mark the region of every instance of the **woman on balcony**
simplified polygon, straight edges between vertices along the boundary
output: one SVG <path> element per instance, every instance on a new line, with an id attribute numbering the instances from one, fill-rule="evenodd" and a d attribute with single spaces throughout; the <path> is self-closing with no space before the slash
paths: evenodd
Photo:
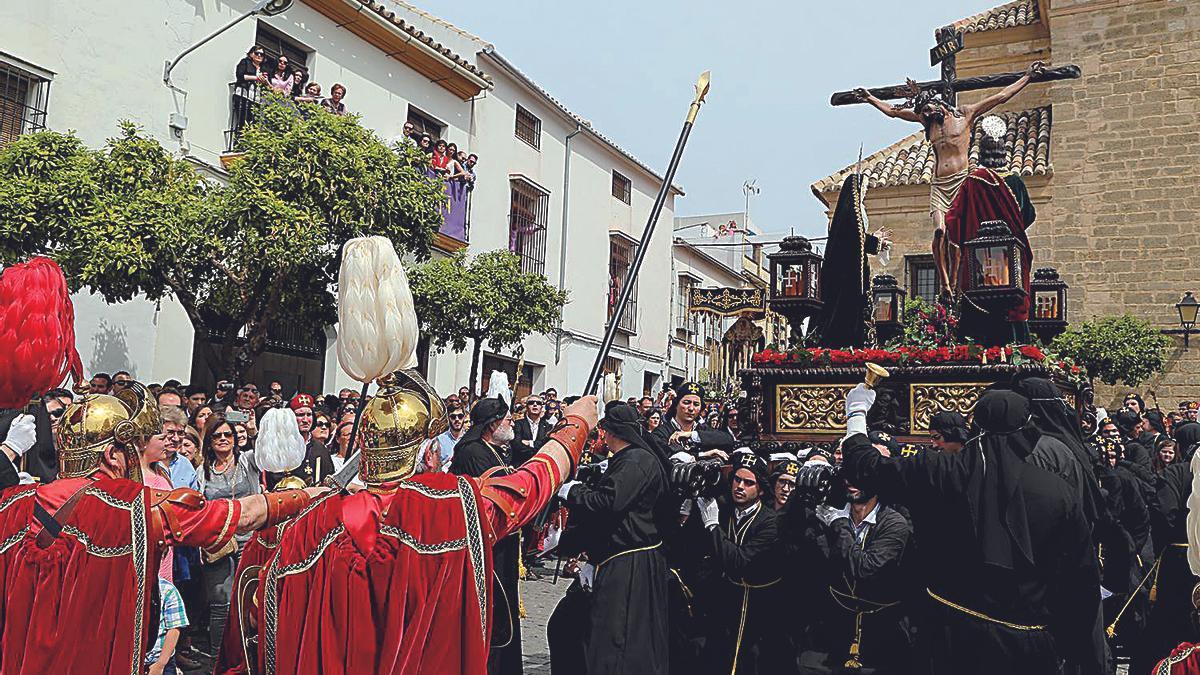
<path id="1" fill-rule="evenodd" d="M 289 63 L 286 55 L 280 55 L 275 62 L 275 66 L 272 70 L 268 80 L 270 88 L 276 92 L 290 98 L 296 83 L 296 73 L 289 69 Z"/>
<path id="2" fill-rule="evenodd" d="M 265 53 L 261 46 L 255 45 L 249 50 L 244 58 L 236 65 L 234 87 L 232 97 L 233 117 L 231 128 L 232 133 L 236 136 L 240 131 L 241 127 L 252 121 L 253 113 L 253 105 L 257 102 L 259 95 L 259 87 L 267 84 L 267 76 L 263 68 Z"/>

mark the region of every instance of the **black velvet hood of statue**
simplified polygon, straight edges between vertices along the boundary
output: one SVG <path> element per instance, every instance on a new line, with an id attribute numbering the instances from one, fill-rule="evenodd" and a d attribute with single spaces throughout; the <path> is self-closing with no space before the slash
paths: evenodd
<path id="1" fill-rule="evenodd" d="M 879 240 L 866 232 L 865 212 L 862 206 L 858 175 L 845 178 L 829 228 L 820 275 L 820 289 L 823 306 L 817 322 L 819 346 L 830 348 L 866 347 L 870 318 L 870 270 L 866 256 L 878 253 Z"/>

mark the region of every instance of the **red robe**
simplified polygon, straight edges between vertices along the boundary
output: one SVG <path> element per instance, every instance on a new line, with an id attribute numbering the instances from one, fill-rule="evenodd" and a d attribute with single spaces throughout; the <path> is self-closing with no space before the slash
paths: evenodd
<path id="1" fill-rule="evenodd" d="M 1156 665 L 1151 675 L 1200 675 L 1200 645 L 1183 642 L 1171 654 Z"/>
<path id="2" fill-rule="evenodd" d="M 1021 209 L 1012 191 L 1001 176 L 991 169 L 980 167 L 970 173 L 945 217 L 948 241 L 959 247 L 976 236 L 982 222 L 997 220 L 1006 221 L 1018 241 L 1020 249 L 1022 285 L 1027 295 L 1022 302 L 1008 311 L 1008 321 L 1013 322 L 1027 321 L 1029 311 L 1030 277 L 1033 255 L 1026 233 L 1029 223 L 1024 222 Z M 959 288 L 966 288 L 970 280 L 970 267 L 964 250 L 962 260 L 959 266 Z"/>
<path id="3" fill-rule="evenodd" d="M 253 601 L 258 640 L 256 672 L 293 674 L 392 673 L 407 675 L 485 674 L 492 628 L 492 546 L 538 515 L 561 483 L 552 463 L 535 458 L 507 477 L 478 479 L 441 473 L 424 473 L 393 485 L 394 492 L 381 494 L 365 491 L 352 495 L 330 493 L 283 527 L 261 532 L 244 552 L 236 578 L 240 587 L 245 574 L 256 575 L 260 585 Z M 246 669 L 235 596 L 217 665 L 216 673 L 245 673 Z"/>
<path id="4" fill-rule="evenodd" d="M 146 649 L 157 637 L 158 600 L 157 572 L 163 551 L 173 545 L 219 548 L 234 535 L 241 510 L 239 502 L 207 499 L 187 489 L 166 493 L 127 479 L 59 479 L 50 484 L 17 486 L 0 493 L 0 670 L 4 675 L 62 673 L 142 674 Z M 34 516 L 35 499 L 52 514 L 80 489 L 85 489 L 59 536 L 44 550 L 35 541 L 43 528 Z M 188 497 L 188 504 L 179 503 L 178 497 Z"/>

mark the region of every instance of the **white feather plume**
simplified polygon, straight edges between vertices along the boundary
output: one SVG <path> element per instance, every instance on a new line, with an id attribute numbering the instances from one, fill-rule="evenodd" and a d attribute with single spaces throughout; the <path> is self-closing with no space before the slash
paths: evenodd
<path id="1" fill-rule="evenodd" d="M 279 473 L 290 471 L 300 466 L 306 457 L 306 444 L 299 430 L 297 419 L 293 411 L 287 408 L 271 408 L 266 411 L 258 425 L 259 430 L 254 450 L 256 463 L 265 471 Z"/>
<path id="2" fill-rule="evenodd" d="M 608 372 L 603 374 L 601 382 L 601 403 L 605 404 L 620 398 L 619 389 L 615 373 Z"/>
<path id="3" fill-rule="evenodd" d="M 1193 575 L 1200 575 L 1200 449 L 1193 454 L 1191 461 L 1192 480 L 1191 493 L 1187 500 L 1188 512 L 1186 519 L 1186 528 L 1189 546 L 1187 552 L 1187 558 Z M 1178 448 L 1182 452 L 1187 448 Z"/>
<path id="4" fill-rule="evenodd" d="M 342 369 L 355 380 L 366 383 L 402 368 L 415 368 L 419 329 L 411 292 L 405 272 L 390 240 L 380 236 L 353 238 L 345 244 L 339 275 L 339 290 L 337 355 Z"/>
<path id="5" fill-rule="evenodd" d="M 996 140 L 1000 140 L 1005 137 L 1007 130 L 1007 124 L 1003 119 L 995 115 L 991 115 L 981 119 L 980 126 L 984 134 Z"/>
<path id="6" fill-rule="evenodd" d="M 493 370 L 490 375 L 488 392 L 490 396 L 502 399 L 511 409 L 512 401 L 512 395 L 507 374 L 503 371 L 499 370 Z"/>

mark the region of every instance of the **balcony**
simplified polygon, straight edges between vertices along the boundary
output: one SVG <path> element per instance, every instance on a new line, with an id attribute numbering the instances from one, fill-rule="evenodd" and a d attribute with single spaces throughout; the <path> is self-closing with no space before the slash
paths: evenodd
<path id="1" fill-rule="evenodd" d="M 433 243 L 435 248 L 448 252 L 455 252 L 466 248 L 469 242 L 471 185 L 463 182 L 445 182 L 446 199 L 442 208 L 443 221 Z M 219 159 L 227 171 L 242 154 L 239 147 L 242 129 L 254 120 L 257 108 L 262 104 L 262 93 L 258 84 L 233 82 L 228 84 L 229 96 L 229 113 L 227 129 L 224 133 L 225 151 Z M 436 177 L 436 173 L 431 168 L 426 171 L 427 176 Z"/>

